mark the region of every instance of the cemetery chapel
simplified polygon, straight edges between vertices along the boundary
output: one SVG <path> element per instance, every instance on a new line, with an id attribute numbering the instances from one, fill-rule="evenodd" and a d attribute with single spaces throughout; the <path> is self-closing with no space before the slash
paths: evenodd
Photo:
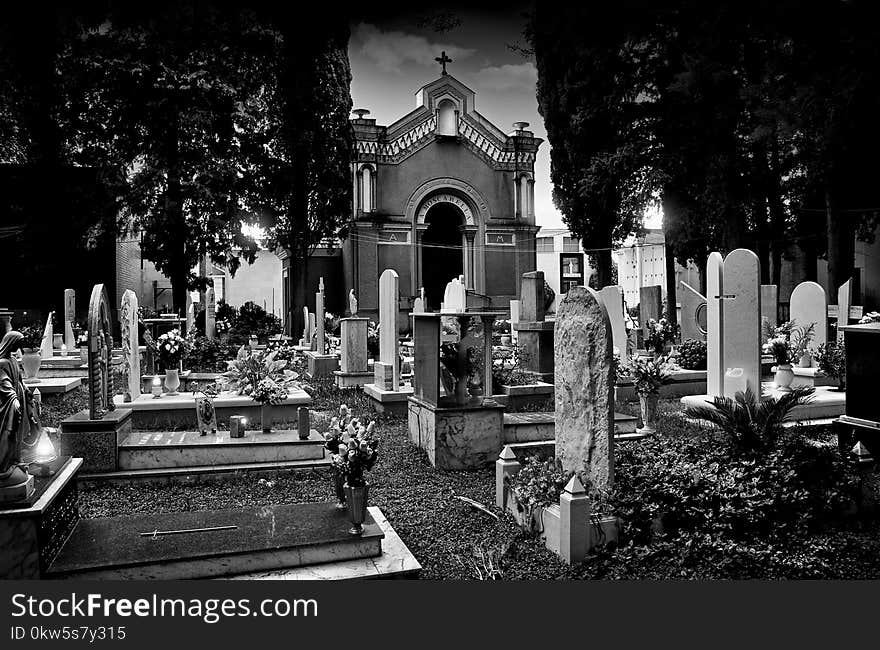
<path id="1" fill-rule="evenodd" d="M 443 69 L 440 77 L 416 91 L 416 108 L 389 126 L 378 125 L 365 109 L 357 109 L 351 122 L 355 140 L 353 163 L 353 211 L 342 250 L 342 286 L 330 288 L 342 297 L 354 289 L 363 313 L 378 312 L 378 279 L 384 269 L 393 269 L 399 274 L 400 308 L 407 311 L 424 287 L 427 309 L 439 310 L 446 284 L 461 275 L 468 290 L 470 306 L 507 309 L 508 301 L 519 297 L 519 277 L 536 269 L 534 195 L 534 162 L 542 140 L 526 129 L 529 123 L 517 122 L 507 134 L 477 111 L 475 92 L 446 72 L 446 53 L 437 58 Z"/>

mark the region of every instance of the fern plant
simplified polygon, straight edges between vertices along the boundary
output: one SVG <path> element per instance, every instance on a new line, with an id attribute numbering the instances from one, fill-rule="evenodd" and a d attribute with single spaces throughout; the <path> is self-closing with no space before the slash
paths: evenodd
<path id="1" fill-rule="evenodd" d="M 787 421 L 793 409 L 812 400 L 814 388 L 801 386 L 794 388 L 777 399 L 770 398 L 761 400 L 749 387 L 746 391 L 737 393 L 734 399 L 727 397 L 713 397 L 712 406 L 688 406 L 684 412 L 687 417 L 705 421 L 717 427 L 742 451 L 752 451 L 773 446 L 782 431 L 782 425 Z"/>

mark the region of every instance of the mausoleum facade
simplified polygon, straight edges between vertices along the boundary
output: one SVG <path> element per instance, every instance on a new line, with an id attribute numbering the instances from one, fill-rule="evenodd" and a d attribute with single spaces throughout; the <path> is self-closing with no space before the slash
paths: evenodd
<path id="1" fill-rule="evenodd" d="M 416 91 L 416 108 L 389 126 L 378 125 L 365 109 L 357 109 L 351 123 L 355 138 L 352 212 L 343 246 L 344 296 L 353 288 L 365 313 L 378 311 L 378 278 L 386 268 L 398 272 L 401 310 L 407 310 L 424 287 L 428 309 L 439 309 L 446 283 L 463 274 L 470 304 L 506 309 L 509 300 L 518 298 L 521 274 L 536 269 L 534 194 L 534 162 L 542 140 L 527 130 L 528 123 L 517 122 L 507 134 L 476 111 L 475 92 L 447 73 Z"/>

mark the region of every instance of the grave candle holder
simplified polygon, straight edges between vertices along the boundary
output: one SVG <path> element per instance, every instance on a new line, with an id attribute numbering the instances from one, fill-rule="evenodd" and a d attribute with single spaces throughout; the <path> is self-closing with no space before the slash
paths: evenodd
<path id="1" fill-rule="evenodd" d="M 159 377 L 157 376 L 153 378 L 152 383 L 151 390 L 154 398 L 160 398 L 162 395 L 162 383 Z"/>
<path id="2" fill-rule="evenodd" d="M 230 438 L 243 438 L 245 434 L 245 430 L 247 421 L 245 417 L 238 415 L 234 415 L 229 418 L 230 434 Z"/>

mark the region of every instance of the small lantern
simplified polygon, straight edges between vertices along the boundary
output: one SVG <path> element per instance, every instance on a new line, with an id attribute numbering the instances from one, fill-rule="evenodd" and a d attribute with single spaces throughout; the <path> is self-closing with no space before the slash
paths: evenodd
<path id="1" fill-rule="evenodd" d="M 161 380 L 159 376 L 155 376 L 152 381 L 152 393 L 154 398 L 160 398 L 162 394 L 162 384 Z"/>
<path id="2" fill-rule="evenodd" d="M 58 458 L 57 453 L 49 432 L 56 432 L 56 429 L 42 428 L 41 432 L 34 450 L 34 458 L 29 467 L 30 473 L 36 476 L 50 476 L 55 473 L 50 464 Z"/>
<path id="3" fill-rule="evenodd" d="M 874 459 L 869 450 L 865 447 L 861 441 L 858 441 L 850 451 L 851 457 L 856 464 L 861 467 L 867 466 L 874 463 Z"/>

